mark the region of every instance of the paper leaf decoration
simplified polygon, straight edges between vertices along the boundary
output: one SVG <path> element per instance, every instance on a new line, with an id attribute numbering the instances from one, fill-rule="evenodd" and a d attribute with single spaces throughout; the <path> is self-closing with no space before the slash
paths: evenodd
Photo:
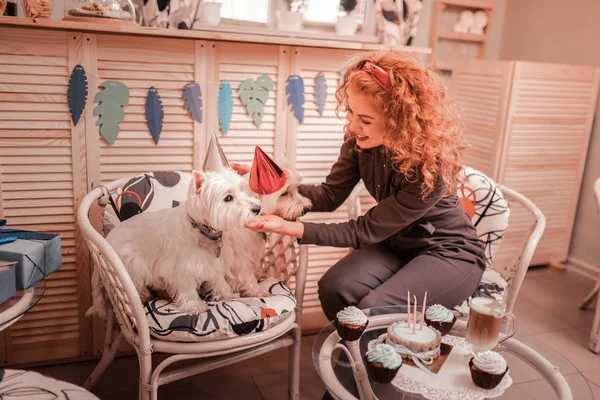
<path id="1" fill-rule="evenodd" d="M 202 104 L 201 91 L 200 87 L 196 82 L 192 82 L 185 85 L 183 89 L 183 94 L 184 106 L 188 112 L 191 117 L 198 122 L 202 124 L 202 116 L 203 118 L 202 110 L 203 102 Z"/>
<path id="2" fill-rule="evenodd" d="M 287 80 L 286 92 L 287 96 L 287 101 L 299 122 L 303 123 L 304 111 L 304 85 L 303 81 L 301 77 L 297 75 L 291 75 Z"/>
<path id="3" fill-rule="evenodd" d="M 315 83 L 315 102 L 317 106 L 317 110 L 322 117 L 323 113 L 327 95 L 327 89 L 325 77 L 323 72 L 319 72 L 316 78 Z"/>
<path id="4" fill-rule="evenodd" d="M 338 84 L 341 85 L 343 84 L 345 72 L 346 72 L 346 68 L 342 68 L 339 72 L 339 80 Z"/>
<path id="5" fill-rule="evenodd" d="M 223 80 L 221 84 L 219 89 L 218 100 L 218 111 L 219 121 L 224 134 L 227 134 L 232 117 L 233 111 L 233 96 L 231 86 L 227 80 Z"/>
<path id="6" fill-rule="evenodd" d="M 73 69 L 70 77 L 67 94 L 68 96 L 68 104 L 73 124 L 76 126 L 79 121 L 85 107 L 88 93 L 88 83 L 84 68 L 80 65 L 76 65 Z"/>
<path id="7" fill-rule="evenodd" d="M 102 83 L 103 89 L 96 94 L 94 102 L 100 103 L 94 108 L 94 116 L 100 116 L 95 124 L 100 126 L 100 133 L 109 144 L 113 144 L 120 130 L 119 123 L 123 121 L 125 116 L 125 111 L 123 107 L 127 106 L 129 102 L 129 90 L 127 86 L 117 81 L 109 80 Z"/>
<path id="8" fill-rule="evenodd" d="M 247 111 L 252 118 L 256 126 L 260 128 L 261 123 L 264 115 L 264 107 L 269 97 L 269 91 L 273 89 L 274 84 L 271 78 L 267 75 L 263 74 L 255 81 L 251 79 L 247 79 L 242 82 L 239 88 L 239 95 L 243 105 L 245 106 Z"/>
<path id="9" fill-rule="evenodd" d="M 153 139 L 157 145 L 158 143 L 162 129 L 164 114 L 162 102 L 157 90 L 153 85 L 149 90 L 146 99 L 145 111 L 147 124 Z"/>

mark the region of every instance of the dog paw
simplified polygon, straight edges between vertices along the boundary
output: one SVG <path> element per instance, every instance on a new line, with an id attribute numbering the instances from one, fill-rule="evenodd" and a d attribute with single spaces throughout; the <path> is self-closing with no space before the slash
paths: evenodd
<path id="1" fill-rule="evenodd" d="M 205 302 L 200 300 L 198 301 L 191 301 L 181 304 L 177 305 L 181 312 L 188 314 L 195 315 L 199 315 L 207 311 L 208 307 Z"/>
<path id="2" fill-rule="evenodd" d="M 242 296 L 245 297 L 251 297 L 249 298 L 256 297 L 269 297 L 272 295 L 266 289 L 262 289 L 258 287 L 254 288 L 253 288 L 243 291 L 242 292 Z"/>

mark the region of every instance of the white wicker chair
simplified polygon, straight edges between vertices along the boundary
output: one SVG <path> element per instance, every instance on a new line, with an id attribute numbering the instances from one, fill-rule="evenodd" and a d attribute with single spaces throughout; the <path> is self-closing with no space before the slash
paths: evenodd
<path id="1" fill-rule="evenodd" d="M 538 207 L 523 195 L 505 186 L 496 183 L 496 185 L 502 192 L 506 200 L 510 203 L 518 203 L 533 215 L 534 219 L 528 235 L 525 239 L 522 249 L 519 254 L 515 254 L 512 262 L 508 270 L 507 288 L 504 297 L 507 303 L 507 312 L 512 312 L 514 305 L 533 255 L 538 244 L 543 234 L 546 224 L 545 217 Z M 349 218 L 354 219 L 363 214 L 361 207 L 360 194 L 366 190 L 362 180 L 351 194 L 348 200 L 348 206 Z"/>
<path id="2" fill-rule="evenodd" d="M 241 361 L 276 349 L 291 346 L 289 364 L 289 399 L 299 399 L 299 380 L 302 307 L 307 270 L 307 247 L 298 245 L 294 238 L 270 235 L 263 265 L 270 276 L 276 277 L 285 283 L 295 276 L 295 295 L 297 303 L 296 310 L 278 324 L 264 331 L 233 338 L 201 342 L 170 342 L 158 340 L 151 336 L 143 305 L 137 292 L 122 262 L 115 251 L 90 222 L 89 215 L 90 208 L 96 201 L 102 207 L 106 206 L 109 193 L 113 193 L 131 178 L 124 178 L 94 189 L 82 199 L 78 212 L 78 223 L 94 261 L 94 267 L 99 269 L 105 291 L 112 305 L 106 323 L 105 347 L 101 360 L 86 382 L 85 389 L 91 389 L 104 371 L 112 362 L 123 341 L 127 340 L 133 347 L 138 355 L 140 372 L 139 399 L 156 399 L 159 386 L 187 377 Z M 200 359 L 193 366 L 165 369 L 177 361 Z M 172 354 L 154 368 L 152 364 L 152 353 L 166 353 Z M 114 340 L 112 330 L 115 316 L 121 331 Z"/>
<path id="3" fill-rule="evenodd" d="M 599 278 L 594 288 L 582 303 L 581 309 L 586 309 L 593 301 L 595 296 L 597 299 L 596 307 L 594 320 L 588 344 L 589 349 L 595 353 L 600 353 L 600 296 L 598 296 L 600 289 L 600 278 Z M 600 177 L 596 179 L 594 186 L 594 193 L 596 201 L 598 214 L 600 217 Z"/>

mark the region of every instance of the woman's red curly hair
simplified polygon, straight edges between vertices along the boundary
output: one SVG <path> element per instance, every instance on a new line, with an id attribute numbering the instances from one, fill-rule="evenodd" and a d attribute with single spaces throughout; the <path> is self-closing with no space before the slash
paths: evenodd
<path id="1" fill-rule="evenodd" d="M 422 193 L 423 199 L 439 188 L 438 178 L 443 180 L 443 190 L 445 195 L 455 193 L 455 187 L 462 164 L 462 152 L 466 147 L 462 142 L 464 126 L 455 106 L 446 95 L 446 90 L 438 74 L 429 67 L 421 67 L 411 56 L 390 50 L 369 54 L 363 54 L 353 61 L 344 73 L 343 81 L 336 91 L 337 106 L 336 113 L 346 112 L 348 108 L 347 91 L 349 87 L 363 95 L 370 96 L 381 103 L 386 121 L 386 134 L 384 138 L 384 144 L 392 159 L 394 169 L 402 173 L 411 181 L 422 179 Z M 385 70 L 392 82 L 391 90 L 385 91 L 368 72 L 360 70 L 365 61 L 370 61 Z M 347 138 L 353 138 L 348 121 L 344 128 Z"/>

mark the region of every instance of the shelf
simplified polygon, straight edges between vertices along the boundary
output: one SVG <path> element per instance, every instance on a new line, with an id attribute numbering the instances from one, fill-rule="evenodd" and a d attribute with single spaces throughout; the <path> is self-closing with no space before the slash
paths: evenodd
<path id="1" fill-rule="evenodd" d="M 450 31 L 445 31 L 438 34 L 439 39 L 443 39 L 461 41 L 465 41 L 479 43 L 483 43 L 487 42 L 487 35 L 479 35 L 466 33 L 462 33 Z"/>
<path id="2" fill-rule="evenodd" d="M 225 27 L 203 26 L 193 30 L 188 30 L 142 27 L 136 24 L 111 25 L 107 24 L 43 19 L 34 19 L 19 17 L 12 17 L 0 16 L 0 27 L 13 27 L 47 29 L 96 33 L 118 34 L 136 36 L 163 37 L 187 39 L 209 40 L 235 42 L 268 44 L 294 46 L 317 47 L 356 50 L 376 50 L 392 49 L 404 52 L 427 54 L 431 54 L 431 49 L 426 47 L 400 46 L 393 46 L 376 43 L 357 40 L 361 36 L 343 37 L 329 33 L 317 34 L 307 32 L 303 37 L 303 33 L 282 32 L 276 32 L 266 29 L 248 28 L 233 29 Z"/>

